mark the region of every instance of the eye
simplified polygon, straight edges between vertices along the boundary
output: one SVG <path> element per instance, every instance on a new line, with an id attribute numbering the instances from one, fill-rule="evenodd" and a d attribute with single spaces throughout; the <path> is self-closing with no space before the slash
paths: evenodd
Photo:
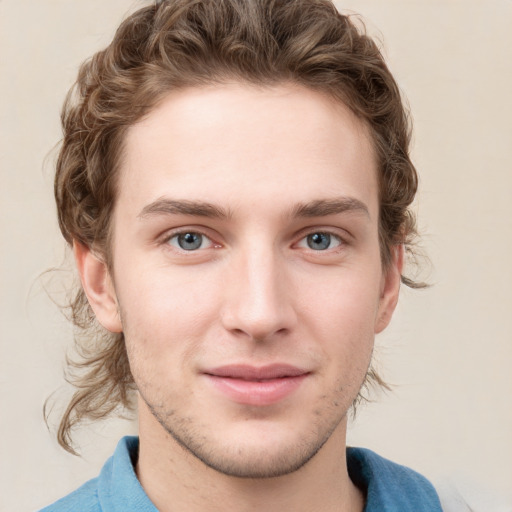
<path id="1" fill-rule="evenodd" d="M 328 249 L 332 249 L 338 247 L 342 244 L 342 240 L 337 236 L 330 233 L 322 232 L 315 232 L 311 233 L 301 240 L 298 245 L 300 247 L 306 247 L 313 250 L 318 251 L 323 251 Z"/>
<path id="2" fill-rule="evenodd" d="M 175 235 L 169 238 L 167 243 L 175 247 L 185 251 L 194 251 L 199 249 L 203 249 L 207 248 L 212 247 L 213 243 L 209 238 L 202 234 L 197 232 L 182 232 Z"/>

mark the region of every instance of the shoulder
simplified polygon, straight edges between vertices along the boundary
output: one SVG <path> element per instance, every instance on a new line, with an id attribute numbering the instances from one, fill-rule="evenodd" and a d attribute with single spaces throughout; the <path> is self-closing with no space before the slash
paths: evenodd
<path id="1" fill-rule="evenodd" d="M 76 490 L 53 504 L 38 512 L 98 512 L 116 510 L 127 512 L 136 511 L 148 511 L 155 512 L 155 509 L 145 494 L 136 477 L 133 465 L 138 456 L 138 437 L 124 437 L 119 442 L 113 456 L 108 459 L 102 469 L 99 476 L 87 482 Z"/>
<path id="2" fill-rule="evenodd" d="M 347 448 L 347 462 L 349 474 L 353 482 L 367 494 L 367 510 L 386 510 L 403 511 L 410 510 L 430 512 L 442 512 L 441 506 L 438 495 L 432 484 L 423 476 L 409 468 L 386 459 L 369 450 L 360 448 Z"/>
<path id="3" fill-rule="evenodd" d="M 87 512 L 101 512 L 98 496 L 98 479 L 96 478 L 87 482 L 73 492 L 49 506 L 42 509 L 38 512 L 72 512 L 76 511 Z"/>

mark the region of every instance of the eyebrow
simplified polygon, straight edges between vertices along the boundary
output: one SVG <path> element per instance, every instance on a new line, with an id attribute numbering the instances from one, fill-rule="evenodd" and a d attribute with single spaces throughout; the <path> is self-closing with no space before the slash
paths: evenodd
<path id="1" fill-rule="evenodd" d="M 300 203 L 293 208 L 291 215 L 293 217 L 302 217 L 307 218 L 316 217 L 320 217 L 348 212 L 363 213 L 369 218 L 370 218 L 368 207 L 361 201 L 355 198 L 349 197 L 338 197 L 338 198 L 314 200 L 307 203 Z"/>
<path id="2" fill-rule="evenodd" d="M 159 215 L 185 215 L 221 219 L 226 219 L 231 217 L 231 212 L 211 203 L 202 201 L 182 200 L 177 200 L 165 198 L 160 198 L 145 206 L 138 216 L 139 219 Z M 306 203 L 300 203 L 294 206 L 291 211 L 290 217 L 308 218 L 321 217 L 348 212 L 360 212 L 370 217 L 368 208 L 363 202 L 355 198 L 347 197 L 340 197 L 338 198 L 314 200 Z"/>
<path id="3" fill-rule="evenodd" d="M 178 214 L 211 218 L 224 219 L 231 216 L 230 212 L 220 207 L 210 203 L 201 201 L 181 200 L 176 200 L 164 198 L 160 198 L 149 204 L 144 207 L 138 216 L 139 220 L 151 216 L 164 214 L 169 215 L 174 215 Z"/>

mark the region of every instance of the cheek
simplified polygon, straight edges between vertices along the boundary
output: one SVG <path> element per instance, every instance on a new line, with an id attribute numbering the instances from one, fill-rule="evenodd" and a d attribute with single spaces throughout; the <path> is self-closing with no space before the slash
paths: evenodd
<path id="1" fill-rule="evenodd" d="M 138 372 L 137 367 L 151 366 L 155 372 L 161 366 L 171 373 L 178 364 L 185 364 L 196 351 L 197 347 L 212 324 L 217 307 L 215 299 L 217 286 L 204 280 L 204 276 L 198 276 L 182 268 L 179 273 L 175 270 L 141 271 L 123 281 L 123 286 L 117 290 L 127 348 L 133 373 Z"/>
<path id="2" fill-rule="evenodd" d="M 309 310 L 315 313 L 319 320 L 324 320 L 324 324 L 329 324 L 347 327 L 340 332 L 348 331 L 352 332 L 360 330 L 373 332 L 374 322 L 378 311 L 380 295 L 380 272 L 364 269 L 349 271 L 341 269 L 332 273 L 327 278 L 320 281 L 314 278 L 307 280 L 303 279 L 297 280 L 300 284 L 297 295 L 301 297 L 303 302 L 302 306 L 304 310 Z"/>
<path id="3" fill-rule="evenodd" d="M 309 283 L 303 281 L 301 286 L 309 288 L 309 300 L 301 305 L 307 336 L 320 341 L 324 356 L 331 361 L 332 367 L 337 366 L 336 371 L 341 371 L 346 377 L 349 373 L 355 377 L 366 373 L 373 349 L 374 343 L 374 330 L 378 309 L 380 293 L 378 274 L 374 274 L 362 272 L 358 273 L 354 272 L 349 275 L 332 276 L 329 286 L 319 288 L 313 281 Z"/>
<path id="4" fill-rule="evenodd" d="M 198 271 L 197 267 L 177 266 L 173 267 L 155 266 L 144 269 L 141 265 L 133 265 L 135 272 L 123 281 L 123 286 L 117 290 L 119 301 L 131 309 L 125 311 L 131 322 L 135 321 L 146 326 L 171 325 L 179 327 L 182 322 L 192 328 L 196 322 L 190 322 L 191 317 L 198 319 L 216 304 L 213 298 L 216 294 L 218 287 L 215 278 L 211 273 Z"/>

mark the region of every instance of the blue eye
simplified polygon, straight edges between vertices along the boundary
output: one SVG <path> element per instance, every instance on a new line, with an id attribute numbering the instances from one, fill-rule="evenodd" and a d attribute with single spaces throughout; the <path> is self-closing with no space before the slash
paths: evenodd
<path id="1" fill-rule="evenodd" d="M 328 248 L 331 242 L 331 235 L 324 233 L 315 233 L 307 236 L 307 243 L 309 248 L 316 250 L 324 250 Z"/>
<path id="2" fill-rule="evenodd" d="M 338 236 L 329 233 L 323 232 L 316 232 L 308 235 L 302 240 L 299 246 L 305 247 L 307 245 L 308 248 L 317 251 L 322 251 L 340 246 L 342 242 Z"/>
<path id="3" fill-rule="evenodd" d="M 194 232 L 184 232 L 173 236 L 169 239 L 169 243 L 174 246 L 186 251 L 193 251 L 207 246 L 210 242 L 208 238 L 200 233 Z"/>

